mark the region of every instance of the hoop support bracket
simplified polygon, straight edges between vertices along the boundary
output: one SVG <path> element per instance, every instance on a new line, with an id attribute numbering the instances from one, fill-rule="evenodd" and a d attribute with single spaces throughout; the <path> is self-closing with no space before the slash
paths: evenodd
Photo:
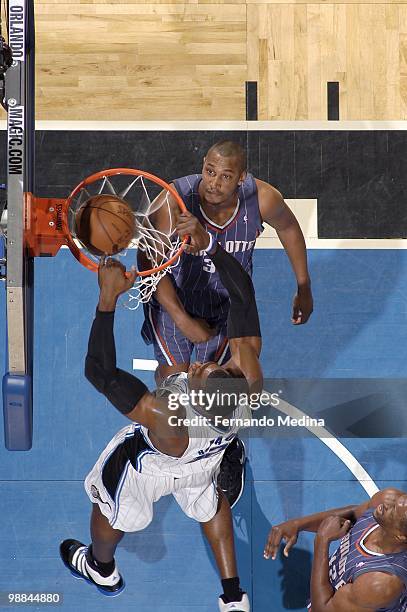
<path id="1" fill-rule="evenodd" d="M 67 205 L 65 199 L 45 198 L 36 197 L 31 193 L 25 193 L 25 202 L 24 237 L 27 252 L 30 257 L 47 256 L 55 256 L 63 245 L 68 245 L 64 220 L 64 216 Z"/>

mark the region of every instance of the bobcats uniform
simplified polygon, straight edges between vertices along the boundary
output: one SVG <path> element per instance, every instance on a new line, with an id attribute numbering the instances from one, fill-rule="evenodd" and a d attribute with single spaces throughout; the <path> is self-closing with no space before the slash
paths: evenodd
<path id="1" fill-rule="evenodd" d="M 153 515 L 153 503 L 165 495 L 172 494 L 186 515 L 200 522 L 209 521 L 216 513 L 218 501 L 216 478 L 224 451 L 235 437 L 239 427 L 232 422 L 229 428 L 223 429 L 201 424 L 197 418 L 199 415 L 192 406 L 187 406 L 185 418 L 198 420 L 198 424 L 188 427 L 189 439 L 188 447 L 180 458 L 164 454 L 155 448 L 150 439 L 148 429 L 136 423 L 126 426 L 117 433 L 100 456 L 95 466 L 85 480 L 85 489 L 91 501 L 98 504 L 101 511 L 108 519 L 111 526 L 119 530 L 131 532 L 143 529 L 151 522 Z M 188 393 L 187 374 L 182 372 L 171 376 L 164 380 L 156 392 L 157 396 L 173 393 Z M 250 409 L 246 406 L 239 406 L 232 415 L 233 419 L 250 417 Z"/>
<path id="2" fill-rule="evenodd" d="M 331 556 L 329 562 L 329 576 L 332 587 L 337 590 L 348 583 L 354 582 L 358 576 L 371 572 L 382 572 L 398 576 L 405 583 L 405 589 L 401 596 L 388 607 L 380 609 L 376 612 L 405 612 L 407 608 L 407 552 L 402 552 L 385 555 L 369 550 L 365 542 L 368 537 L 379 526 L 374 518 L 372 509 L 368 509 L 358 520 L 351 530 L 343 537 L 338 548 Z M 311 603 L 307 608 L 311 611 Z"/>
<path id="3" fill-rule="evenodd" d="M 216 361 L 222 365 L 229 357 L 226 330 L 226 323 L 229 306 L 229 297 L 209 256 L 204 251 L 195 255 L 183 253 L 178 265 L 169 272 L 168 276 L 172 281 L 179 297 L 187 312 L 195 317 L 203 318 L 218 330 L 218 334 L 207 342 L 194 345 L 183 336 L 167 313 L 154 298 L 145 307 L 145 321 L 142 333 L 146 343 L 153 343 L 156 358 L 160 364 L 173 365 L 190 361 L 191 353 L 195 347 L 197 361 Z M 252 258 L 254 246 L 257 238 L 263 229 L 259 208 L 257 186 L 252 175 L 248 174 L 238 190 L 238 202 L 232 215 L 224 225 L 218 225 L 208 218 L 202 208 L 198 190 L 202 176 L 198 174 L 175 179 L 174 184 L 189 211 L 200 220 L 204 227 L 223 248 L 234 256 L 248 273 L 252 275 Z"/>

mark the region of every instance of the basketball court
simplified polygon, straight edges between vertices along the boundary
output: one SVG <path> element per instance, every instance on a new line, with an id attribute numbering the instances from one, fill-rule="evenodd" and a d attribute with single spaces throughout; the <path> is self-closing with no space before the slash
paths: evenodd
<path id="1" fill-rule="evenodd" d="M 383 235 L 350 226 L 346 205 L 353 196 L 356 203 L 368 184 L 378 200 L 404 178 L 397 162 L 397 152 L 407 146 L 404 123 L 371 124 L 338 122 L 263 124 L 248 117 L 241 122 L 142 123 L 114 124 L 81 122 L 61 123 L 34 122 L 34 24 L 31 1 L 9 0 L 10 15 L 24 14 L 24 41 L 8 38 L 15 61 L 4 74 L 8 117 L 0 132 L 0 183 L 7 184 L 7 210 L 3 211 L 0 244 L 0 304 L 4 426 L 0 448 L 1 537 L 0 570 L 0 609 L 8 609 L 5 593 L 59 593 L 60 603 L 47 607 L 68 612 L 79 610 L 214 612 L 220 585 L 213 559 L 197 523 L 186 518 L 170 496 L 157 503 L 153 523 L 141 533 L 127 534 L 118 547 L 117 561 L 127 587 L 117 598 L 104 598 L 85 582 L 74 580 L 62 565 L 58 550 L 60 540 L 73 537 L 88 543 L 89 504 L 82 481 L 107 442 L 126 422 L 85 380 L 83 372 L 88 336 L 98 294 L 95 270 L 98 258 L 84 252 L 76 236 L 72 217 L 89 195 L 108 194 L 151 204 L 163 185 L 150 182 L 146 172 L 165 180 L 199 171 L 202 157 L 210 145 L 224 137 L 239 141 L 248 151 L 249 171 L 280 188 L 297 216 L 307 242 L 315 305 L 314 313 L 306 326 L 294 327 L 289 320 L 294 283 L 287 257 L 274 233 L 267 230 L 258 241 L 254 259 L 254 280 L 263 336 L 261 361 L 268 391 L 278 393 L 281 401 L 273 416 L 325 417 L 326 426 L 242 433 L 248 453 L 245 491 L 233 512 L 240 579 L 255 612 L 306 610 L 314 537 L 304 533 L 288 559 L 263 560 L 263 548 L 270 526 L 296 516 L 363 501 L 386 485 L 407 490 L 407 423 L 404 403 L 407 372 L 407 250 L 403 224 L 397 216 L 388 225 L 383 211 Z M 140 335 L 144 314 L 136 299 L 126 299 L 117 315 L 116 332 L 120 368 L 134 370 L 151 389 L 154 385 L 153 349 L 145 345 Z M 371 153 L 386 152 L 384 177 L 361 163 Z M 134 249 L 130 248 L 125 263 L 134 264 Z M 132 166 L 134 159 L 145 174 L 138 174 Z M 340 151 L 347 150 L 346 162 L 341 162 Z M 34 604 L 26 608 L 39 611 L 43 606 Z"/>

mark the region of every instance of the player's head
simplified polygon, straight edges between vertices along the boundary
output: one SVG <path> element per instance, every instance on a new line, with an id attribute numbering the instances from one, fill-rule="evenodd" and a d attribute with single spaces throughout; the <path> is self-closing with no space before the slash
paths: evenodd
<path id="1" fill-rule="evenodd" d="M 395 539 L 396 539 L 407 546 L 407 494 L 403 494 L 396 498 L 381 504 L 375 508 L 373 515 L 375 519 L 380 526 Z"/>
<path id="2" fill-rule="evenodd" d="M 192 388 L 203 388 L 209 375 L 218 372 L 222 377 L 222 373 L 228 374 L 227 370 L 215 362 L 210 361 L 203 363 L 198 361 L 193 363 L 189 366 L 188 373 L 189 383 Z"/>
<path id="3" fill-rule="evenodd" d="M 242 376 L 237 376 L 233 374 L 226 369 L 214 362 L 208 362 L 204 363 L 196 362 L 190 365 L 188 373 L 189 381 L 189 386 L 191 390 L 203 392 L 203 400 L 197 408 L 203 414 L 208 417 L 217 416 L 228 416 L 238 407 L 239 403 L 249 396 L 249 388 L 246 379 Z"/>
<path id="4" fill-rule="evenodd" d="M 246 152 L 239 143 L 228 140 L 224 140 L 213 145 L 208 151 L 204 159 L 202 171 L 202 184 L 205 200 L 211 204 L 221 204 L 225 202 L 234 194 L 238 188 L 240 183 L 244 181 L 246 173 Z"/>

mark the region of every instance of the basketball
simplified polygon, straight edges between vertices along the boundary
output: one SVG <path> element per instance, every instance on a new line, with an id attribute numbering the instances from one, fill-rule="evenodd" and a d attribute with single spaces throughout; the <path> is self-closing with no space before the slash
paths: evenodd
<path id="1" fill-rule="evenodd" d="M 107 255 L 114 255 L 127 248 L 135 233 L 135 220 L 132 209 L 127 202 L 116 196 L 103 194 L 91 197 L 77 212 L 75 216 L 76 236 L 85 247 L 93 254 L 98 256 Z"/>

